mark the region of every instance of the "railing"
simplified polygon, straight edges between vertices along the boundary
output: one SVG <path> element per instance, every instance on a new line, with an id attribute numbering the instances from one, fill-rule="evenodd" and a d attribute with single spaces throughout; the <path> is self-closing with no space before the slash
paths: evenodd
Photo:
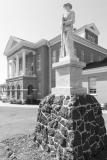
<path id="1" fill-rule="evenodd" d="M 26 69 L 26 70 L 25 74 L 31 76 L 33 76 L 33 71 Z M 22 70 L 18 72 L 18 76 L 22 76 L 23 74 L 23 70 Z M 16 77 L 16 72 L 13 77 L 12 76 L 10 73 L 9 78 L 12 78 Z"/>
<path id="2" fill-rule="evenodd" d="M 26 75 L 28 75 L 32 76 L 33 75 L 33 71 L 31 71 L 27 69 L 26 70 Z"/>
<path id="3" fill-rule="evenodd" d="M 23 70 L 22 70 L 20 71 L 19 72 L 19 76 L 23 75 Z"/>

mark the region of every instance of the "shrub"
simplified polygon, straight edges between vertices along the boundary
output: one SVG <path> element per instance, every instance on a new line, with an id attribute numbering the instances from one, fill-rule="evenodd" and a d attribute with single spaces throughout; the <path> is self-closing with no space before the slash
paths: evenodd
<path id="1" fill-rule="evenodd" d="M 30 99 L 30 104 L 35 104 L 35 99 L 30 98 L 32 99 Z"/>
<path id="2" fill-rule="evenodd" d="M 35 97 L 28 95 L 26 100 L 26 104 L 33 104 L 40 105 L 38 104 L 42 101 L 35 99 L 33 98 Z"/>
<path id="3" fill-rule="evenodd" d="M 17 102 L 18 101 L 14 98 L 11 98 L 10 100 L 10 104 L 16 104 Z"/>
<path id="4" fill-rule="evenodd" d="M 29 104 L 31 103 L 30 96 L 27 96 L 26 103 Z"/>
<path id="5" fill-rule="evenodd" d="M 7 102 L 7 98 L 5 98 L 1 100 L 3 101 L 1 102 L 6 103 Z"/>
<path id="6" fill-rule="evenodd" d="M 11 97 L 10 102 L 10 104 L 13 104 L 13 101 Z"/>
<path id="7" fill-rule="evenodd" d="M 17 104 L 22 104 L 22 100 L 20 99 L 18 99 L 17 102 Z"/>
<path id="8" fill-rule="evenodd" d="M 38 105 L 39 105 L 39 104 L 41 101 L 42 100 L 35 99 L 35 104 Z"/>

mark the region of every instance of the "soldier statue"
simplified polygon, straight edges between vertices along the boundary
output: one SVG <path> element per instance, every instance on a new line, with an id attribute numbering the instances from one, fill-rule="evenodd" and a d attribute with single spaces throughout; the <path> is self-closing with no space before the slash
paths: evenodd
<path id="1" fill-rule="evenodd" d="M 64 57 L 64 48 L 65 46 L 66 56 L 69 56 L 71 60 L 72 59 L 76 59 L 77 58 L 75 54 L 74 53 L 74 44 L 72 39 L 72 35 L 74 28 L 73 30 L 73 25 L 75 22 L 75 13 L 72 9 L 72 5 L 69 3 L 67 3 L 63 5 L 64 10 L 65 8 L 66 13 L 63 15 L 61 25 L 62 32 L 61 37 L 61 57 Z"/>

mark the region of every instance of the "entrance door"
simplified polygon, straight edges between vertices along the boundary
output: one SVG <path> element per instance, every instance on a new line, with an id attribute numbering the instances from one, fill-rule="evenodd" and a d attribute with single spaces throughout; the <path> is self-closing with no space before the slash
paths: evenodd
<path id="1" fill-rule="evenodd" d="M 28 87 L 28 95 L 32 95 L 33 93 L 33 87 L 34 86 L 30 85 Z"/>
<path id="2" fill-rule="evenodd" d="M 18 83 L 17 90 L 17 99 L 20 99 L 20 94 L 21 96 L 20 91 L 20 85 Z"/>

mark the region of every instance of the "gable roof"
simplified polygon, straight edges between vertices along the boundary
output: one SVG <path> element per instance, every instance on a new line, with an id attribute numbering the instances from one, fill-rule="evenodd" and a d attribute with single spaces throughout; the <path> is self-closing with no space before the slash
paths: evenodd
<path id="1" fill-rule="evenodd" d="M 75 29 L 75 34 L 80 35 L 78 34 L 82 32 L 85 31 L 85 29 L 87 29 L 94 33 L 94 34 L 99 35 L 100 33 L 94 23 L 89 24 L 85 25 L 84 26 L 76 30 Z"/>
<path id="2" fill-rule="evenodd" d="M 35 49 L 43 45 L 46 45 L 47 44 L 47 40 L 43 39 L 42 39 L 36 43 L 30 42 L 16 37 L 10 36 L 10 37 L 7 44 L 3 54 L 6 56 L 9 56 L 10 55 L 15 51 L 24 46 L 31 47 L 29 48 Z"/>
<path id="3" fill-rule="evenodd" d="M 21 39 L 11 36 L 10 37 L 7 44 L 5 49 L 4 52 L 4 53 L 8 51 L 17 44 L 21 42 Z"/>

